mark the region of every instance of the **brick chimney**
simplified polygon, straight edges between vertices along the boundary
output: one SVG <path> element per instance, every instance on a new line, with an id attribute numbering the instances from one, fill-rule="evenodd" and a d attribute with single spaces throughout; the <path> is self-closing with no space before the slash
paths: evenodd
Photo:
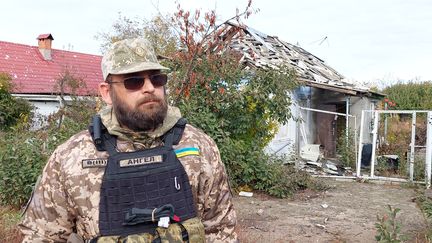
<path id="1" fill-rule="evenodd" d="M 49 61 L 52 60 L 51 51 L 51 46 L 52 42 L 54 39 L 51 34 L 42 34 L 37 37 L 39 50 L 45 60 Z"/>

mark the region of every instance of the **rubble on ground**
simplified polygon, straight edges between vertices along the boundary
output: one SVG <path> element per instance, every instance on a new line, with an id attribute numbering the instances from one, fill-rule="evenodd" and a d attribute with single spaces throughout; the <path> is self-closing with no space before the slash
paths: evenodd
<path id="1" fill-rule="evenodd" d="M 305 171 L 313 175 L 321 175 L 344 176 L 352 176 L 353 172 L 351 167 L 347 167 L 341 166 L 338 160 L 334 158 L 330 159 L 328 158 L 324 158 L 321 148 L 319 144 L 307 144 L 302 147 L 300 154 L 300 158 L 294 162 L 297 169 Z"/>
<path id="2" fill-rule="evenodd" d="M 347 167 L 341 166 L 336 162 L 331 160 L 323 158 L 316 162 L 315 161 L 299 160 L 295 162 L 295 165 L 297 169 L 305 171 L 313 175 L 323 175 L 346 176 L 352 176 L 353 172 L 351 167 Z"/>

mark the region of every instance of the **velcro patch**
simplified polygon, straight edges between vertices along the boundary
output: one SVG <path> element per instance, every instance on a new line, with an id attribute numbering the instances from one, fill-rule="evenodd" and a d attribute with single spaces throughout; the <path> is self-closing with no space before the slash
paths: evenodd
<path id="1" fill-rule="evenodd" d="M 82 168 L 90 168 L 101 167 L 105 167 L 107 164 L 107 159 L 102 159 L 99 158 L 95 159 L 83 159 L 82 162 Z"/>
<path id="2" fill-rule="evenodd" d="M 146 164 L 159 163 L 163 161 L 163 159 L 162 155 L 155 155 L 157 156 L 142 157 L 129 159 L 121 160 L 119 161 L 120 167 L 124 167 L 137 166 Z"/>

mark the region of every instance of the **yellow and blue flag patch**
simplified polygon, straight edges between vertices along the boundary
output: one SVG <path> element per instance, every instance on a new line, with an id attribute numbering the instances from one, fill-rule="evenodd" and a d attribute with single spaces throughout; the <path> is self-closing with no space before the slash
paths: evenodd
<path id="1" fill-rule="evenodd" d="M 178 158 L 191 155 L 200 155 L 200 152 L 198 148 L 192 147 L 188 147 L 184 148 L 176 149 L 175 151 L 177 158 Z"/>

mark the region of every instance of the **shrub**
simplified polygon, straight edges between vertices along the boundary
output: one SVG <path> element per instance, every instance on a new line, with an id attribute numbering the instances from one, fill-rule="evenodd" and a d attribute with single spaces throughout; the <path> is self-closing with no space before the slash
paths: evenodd
<path id="1" fill-rule="evenodd" d="M 36 132 L 26 132 L 13 130 L 3 134 L 3 138 L 0 142 L 0 203 L 4 205 L 9 205 L 18 208 L 26 202 L 33 188 L 33 186 L 47 159 L 47 154 L 42 153 L 41 147 L 42 141 L 36 138 Z"/>
<path id="2" fill-rule="evenodd" d="M 273 167 L 273 172 L 275 175 L 271 181 L 270 179 L 271 184 L 267 187 L 265 191 L 270 195 L 282 198 L 292 196 L 295 192 L 307 189 L 318 191 L 323 191 L 329 189 L 329 186 L 323 181 L 312 177 L 311 175 L 304 171 L 299 171 L 291 165 L 278 165 Z"/>
<path id="3" fill-rule="evenodd" d="M 291 165 L 284 165 L 284 157 L 279 157 L 267 155 L 261 152 L 262 150 L 256 145 L 246 145 L 242 140 L 229 140 L 229 139 L 220 144 L 222 158 L 227 166 L 227 170 L 231 180 L 231 185 L 237 188 L 248 188 L 263 191 L 272 196 L 283 198 L 291 196 L 297 191 L 309 188 L 315 190 L 324 190 L 328 188 L 327 184 L 317 180 L 304 171 L 299 171 Z"/>
<path id="4" fill-rule="evenodd" d="M 62 109 L 49 118 L 49 124 L 46 128 L 36 131 L 25 130 L 25 128 L 16 128 L 3 133 L 3 138 L 0 142 L 0 204 L 5 205 L 9 205 L 17 208 L 23 205 L 27 200 L 32 191 L 35 182 L 47 160 L 56 147 L 74 134 L 87 128 L 91 116 L 94 112 L 91 104 L 86 101 L 79 101 L 80 105 L 73 106 Z"/>
<path id="5" fill-rule="evenodd" d="M 356 166 L 356 155 L 355 138 L 353 130 L 349 130 L 348 135 L 348 139 L 345 135 L 345 131 L 340 132 L 342 135 L 338 137 L 336 149 L 337 149 L 337 154 L 342 157 L 341 158 L 342 166 L 355 168 Z"/>
<path id="6" fill-rule="evenodd" d="M 382 92 L 388 95 L 381 104 L 381 110 L 386 103 L 387 109 L 406 110 L 432 110 L 432 82 L 413 82 L 411 81 L 406 83 L 400 82 L 386 88 Z M 411 140 L 411 114 L 386 114 L 382 117 L 388 121 L 388 131 L 385 138 L 383 133 L 384 129 L 384 122 L 380 123 L 380 137 L 384 137 L 385 143 L 380 146 L 379 153 L 384 154 L 395 154 L 399 156 L 399 169 L 398 173 L 404 175 L 409 165 L 409 160 L 406 155 L 409 151 Z M 418 113 L 416 117 L 416 137 L 415 145 L 424 145 L 426 141 L 426 117 L 425 113 Z M 421 160 L 416 159 L 414 173 L 416 181 L 424 178 L 423 165 Z"/>
<path id="7" fill-rule="evenodd" d="M 387 96 L 390 101 L 394 104 L 392 109 L 407 110 L 432 110 L 432 82 L 424 82 L 416 83 L 418 82 L 401 83 L 401 82 L 384 89 L 383 91 Z"/>
<path id="8" fill-rule="evenodd" d="M 399 162 L 397 170 L 388 166 L 385 159 L 381 160 L 377 169 L 382 169 L 385 173 L 385 177 L 395 173 L 402 176 L 408 176 L 409 160 L 409 155 L 411 139 L 412 125 L 412 117 L 404 117 L 394 114 L 382 115 L 383 119 L 387 119 L 387 133 L 384 137 L 384 122 L 380 123 L 379 131 L 379 137 L 384 138 L 377 151 L 377 156 L 382 155 L 397 155 Z M 426 118 L 420 114 L 417 114 L 416 121 L 416 128 L 415 145 L 424 145 L 426 142 Z M 424 174 L 425 158 L 422 154 L 422 148 L 415 148 L 414 174 L 415 180 L 420 180 L 424 179 Z"/>
<path id="9" fill-rule="evenodd" d="M 402 242 L 403 238 L 404 238 L 400 233 L 401 226 L 399 222 L 396 221 L 396 218 L 397 214 L 400 210 L 399 208 L 395 208 L 393 209 L 391 205 L 387 205 L 387 214 L 386 214 L 381 217 L 380 218 L 377 214 L 377 223 L 375 223 L 375 227 L 377 230 L 377 234 L 374 238 L 379 242 L 391 243 L 395 243 Z"/>
<path id="10" fill-rule="evenodd" d="M 73 96 L 72 101 L 48 118 L 48 125 L 42 129 L 35 131 L 29 130 L 28 123 L 22 123 L 9 128 L 1 134 L 3 139 L 0 140 L 0 205 L 9 205 L 13 207 L 18 208 L 24 204 L 28 199 L 33 189 L 34 185 L 44 166 L 47 160 L 57 146 L 62 143 L 74 134 L 87 128 L 91 117 L 95 111 L 95 103 L 93 98 L 84 99 Z"/>
<path id="11" fill-rule="evenodd" d="M 419 194 L 419 192 L 417 198 L 416 196 L 416 201 L 418 205 L 423 212 L 427 217 L 430 220 L 432 220 L 432 199 L 424 195 L 424 191 Z"/>
<path id="12" fill-rule="evenodd" d="M 16 125 L 21 122 L 26 122 L 31 119 L 31 114 L 32 106 L 27 101 L 17 98 L 13 97 L 10 93 L 12 89 L 11 79 L 9 75 L 0 72 L 0 130 L 5 130 L 11 127 Z"/>

